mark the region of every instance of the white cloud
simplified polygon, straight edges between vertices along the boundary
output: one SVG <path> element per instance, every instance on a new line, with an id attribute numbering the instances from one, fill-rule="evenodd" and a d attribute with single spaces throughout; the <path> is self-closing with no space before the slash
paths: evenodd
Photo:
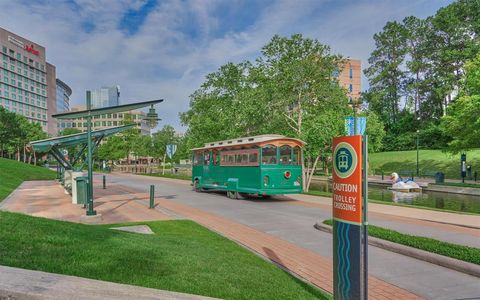
<path id="1" fill-rule="evenodd" d="M 299 1 L 279 0 L 264 6 L 253 23 L 239 31 L 225 31 L 222 35 L 222 19 L 213 13 L 219 6 L 226 3 L 219 0 L 162 1 L 151 11 L 138 31 L 130 35 L 118 27 L 126 12 L 133 10 L 140 11 L 146 0 L 77 0 L 69 4 L 59 0 L 32 2 L 0 1 L 0 26 L 47 47 L 47 60 L 57 66 L 57 76 L 71 86 L 74 91 L 72 102 L 77 105 L 84 102 L 85 90 L 107 85 L 121 85 L 123 103 L 161 98 L 166 100 L 157 106 L 163 121 L 160 126 L 167 123 L 179 128 L 178 112 L 188 110 L 189 96 L 204 81 L 204 76 L 228 61 L 239 62 L 246 59 L 253 59 L 259 55 L 261 47 L 269 41 L 274 34 L 288 35 L 299 32 L 331 45 L 333 50 L 352 57 L 362 59 L 365 67 L 365 61 L 373 47 L 372 34 L 381 30 L 386 21 L 393 19 L 401 19 L 411 14 L 423 17 L 433 14 L 438 8 L 450 1 L 443 0 L 430 7 L 431 3 L 424 1 L 353 1 L 303 0 Z M 243 1 L 227 2 L 233 7 L 242 7 Z M 187 30 L 193 28 L 196 34 L 194 39 Z M 85 31 L 86 26 L 91 28 L 90 33 Z"/>

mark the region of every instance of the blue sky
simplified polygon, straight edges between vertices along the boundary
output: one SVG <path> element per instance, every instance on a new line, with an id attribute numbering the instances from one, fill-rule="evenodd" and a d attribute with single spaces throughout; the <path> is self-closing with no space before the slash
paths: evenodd
<path id="1" fill-rule="evenodd" d="M 369 54 L 373 49 L 373 34 L 380 31 L 388 20 L 400 20 L 411 15 L 423 18 L 434 14 L 439 8 L 453 2 L 449 0 L 365 0 L 280 0 L 274 1 L 206 0 L 186 1 L 160 0 L 34 0 L 0 1 L 0 26 L 47 47 L 47 61 L 57 66 L 57 76 L 73 88 L 72 105 L 84 104 L 85 90 L 107 85 L 121 85 L 121 103 L 164 98 L 165 102 L 158 105 L 158 111 L 163 120 L 159 126 L 170 123 L 180 131 L 184 131 L 179 122 L 178 113 L 188 109 L 189 95 L 200 86 L 206 75 L 227 62 L 238 62 L 255 59 L 264 45 L 276 34 L 287 36 L 297 32 L 331 46 L 333 52 L 362 60 L 362 67 L 366 68 Z M 362 90 L 368 86 L 364 77 Z"/>

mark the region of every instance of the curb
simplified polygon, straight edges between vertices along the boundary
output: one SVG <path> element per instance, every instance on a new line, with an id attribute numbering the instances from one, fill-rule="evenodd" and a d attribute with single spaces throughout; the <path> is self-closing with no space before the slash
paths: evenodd
<path id="1" fill-rule="evenodd" d="M 452 258 L 403 245 L 370 236 L 368 238 L 368 244 L 379 248 L 414 258 L 421 260 L 447 268 L 480 278 L 480 266 L 475 264 Z M 332 226 L 316 222 L 313 227 L 318 230 L 329 233 L 332 233 Z"/>

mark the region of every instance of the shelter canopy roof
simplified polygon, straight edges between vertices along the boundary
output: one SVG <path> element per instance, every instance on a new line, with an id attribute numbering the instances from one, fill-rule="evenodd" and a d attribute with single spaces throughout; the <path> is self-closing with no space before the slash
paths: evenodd
<path id="1" fill-rule="evenodd" d="M 163 102 L 163 98 L 158 100 L 154 100 L 137 103 L 101 108 L 95 108 L 88 110 L 79 111 L 62 113 L 52 115 L 52 117 L 59 119 L 63 119 L 78 118 L 87 117 L 88 115 L 92 116 L 106 114 L 115 113 L 132 110 L 145 107 L 145 106 L 152 105 Z"/>
<path id="2" fill-rule="evenodd" d="M 63 136 L 30 142 L 30 144 L 36 152 L 49 152 L 53 147 L 60 148 L 82 144 L 86 144 L 88 142 L 87 137 L 87 132 L 83 132 L 85 133 L 81 133 Z M 92 130 L 91 135 L 93 140 L 97 140 L 120 132 L 134 127 L 135 124 L 99 130 L 93 131 Z"/>

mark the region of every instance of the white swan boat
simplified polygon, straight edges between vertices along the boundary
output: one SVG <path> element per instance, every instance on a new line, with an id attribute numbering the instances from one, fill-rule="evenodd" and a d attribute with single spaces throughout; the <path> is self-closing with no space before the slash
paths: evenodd
<path id="1" fill-rule="evenodd" d="M 388 189 L 390 189 L 394 191 L 410 193 L 408 192 L 421 192 L 422 188 L 415 182 L 412 179 L 408 178 L 408 179 L 404 181 L 400 178 L 398 174 L 394 172 L 395 173 L 392 173 L 390 178 L 392 182 L 392 187 Z"/>

